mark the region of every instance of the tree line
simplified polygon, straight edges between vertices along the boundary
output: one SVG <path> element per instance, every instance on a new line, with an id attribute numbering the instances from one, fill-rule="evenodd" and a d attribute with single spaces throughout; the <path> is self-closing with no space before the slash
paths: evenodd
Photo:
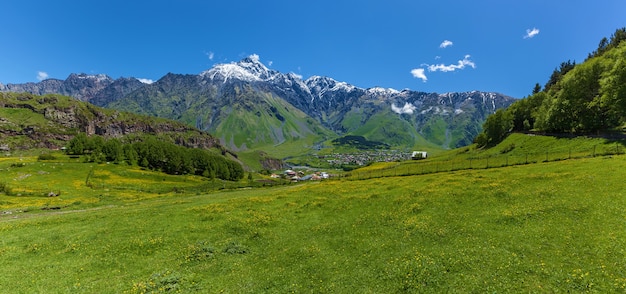
<path id="1" fill-rule="evenodd" d="M 626 28 L 617 29 L 610 39 L 603 38 L 599 45 L 597 50 L 590 54 L 587 60 L 581 64 L 570 61 L 564 62 L 556 68 L 543 88 L 537 83 L 531 95 L 515 102 L 506 109 L 501 109 L 489 116 L 483 125 L 483 132 L 474 139 L 478 146 L 493 146 L 499 143 L 511 132 L 533 131 L 553 133 L 591 133 L 615 129 L 626 123 L 626 41 Z"/>
<path id="2" fill-rule="evenodd" d="M 88 136 L 84 133 L 80 133 L 68 142 L 66 152 L 71 155 L 83 155 L 86 161 L 99 163 L 112 162 L 117 164 L 124 163 L 154 170 L 158 170 L 170 174 L 191 174 L 198 175 L 213 179 L 217 178 L 232 181 L 241 180 L 244 176 L 244 170 L 237 162 L 201 149 L 183 147 L 164 141 L 152 136 L 145 136 L 135 142 L 125 143 L 116 138 L 106 139 L 100 136 Z"/>

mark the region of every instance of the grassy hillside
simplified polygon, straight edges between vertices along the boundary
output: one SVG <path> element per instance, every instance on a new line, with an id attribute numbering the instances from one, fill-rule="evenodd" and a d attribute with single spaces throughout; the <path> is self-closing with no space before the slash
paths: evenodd
<path id="1" fill-rule="evenodd" d="M 223 149 L 219 144 L 218 140 L 210 135 L 176 121 L 102 108 L 65 96 L 52 94 L 41 96 L 24 93 L 0 93 L 0 145 L 12 150 L 40 148 L 61 148 L 78 133 L 84 133 L 119 138 L 123 136 L 148 134 L 157 135 L 162 139 L 182 145 L 196 147 L 209 148 L 213 147 Z"/>
<path id="2" fill-rule="evenodd" d="M 376 163 L 348 174 L 348 178 L 358 180 L 377 177 L 388 177 L 410 175 L 419 175 L 451 171 L 493 168 L 577 159 L 601 156 L 622 155 L 626 153 L 626 139 L 611 139 L 587 137 L 561 138 L 556 137 L 514 133 L 499 144 L 491 148 L 478 148 L 474 145 L 444 152 L 429 152 L 429 158 L 424 160 L 397 162 Z"/>
<path id="3" fill-rule="evenodd" d="M 116 176 L 109 165 L 96 165 L 91 188 L 85 186 L 86 174 L 67 164 L 36 163 L 25 157 L 23 167 L 12 166 L 20 159 L 0 159 L 1 173 L 10 175 L 10 184 L 23 183 L 25 188 L 40 185 L 73 185 L 77 191 L 52 198 L 30 195 L 1 195 L 0 238 L 0 287 L 14 293 L 44 292 L 49 293 L 85 292 L 89 293 L 206 292 L 256 293 L 261 292 L 374 292 L 381 293 L 404 292 L 626 292 L 626 274 L 623 265 L 626 260 L 626 194 L 626 156 L 613 156 L 551 162 L 483 170 L 470 170 L 419 176 L 382 178 L 358 181 L 332 181 L 264 189 L 234 190 L 216 193 L 166 191 L 167 186 L 189 187 L 197 184 L 190 177 L 141 176 L 145 181 Z M 66 200 L 76 204 L 57 210 L 18 212 L 17 208 L 27 201 L 30 206 Z M 62 179 L 55 171 L 75 170 L 66 174 L 62 183 L 50 178 Z M 87 205 L 74 202 L 85 201 L 90 197 L 96 204 Z"/>
<path id="4" fill-rule="evenodd" d="M 533 94 L 512 104 L 506 109 L 502 109 L 487 118 L 483 126 L 483 132 L 477 136 L 474 141 L 480 145 L 490 147 L 499 143 L 511 132 L 534 131 L 553 133 L 591 134 L 606 133 L 624 135 L 626 120 L 626 41 L 626 28 L 620 28 L 612 35 L 610 41 L 606 37 L 601 41 L 598 49 L 591 54 L 583 63 L 579 64 L 570 61 L 561 63 L 560 67 L 554 70 L 548 82 L 542 91 L 540 85 L 536 84 Z"/>

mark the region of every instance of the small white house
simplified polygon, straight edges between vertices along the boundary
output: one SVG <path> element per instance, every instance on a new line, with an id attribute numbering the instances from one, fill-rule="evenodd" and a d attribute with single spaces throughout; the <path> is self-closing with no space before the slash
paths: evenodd
<path id="1" fill-rule="evenodd" d="M 427 157 L 427 152 L 425 151 L 413 151 L 411 157 L 414 160 L 426 159 Z"/>

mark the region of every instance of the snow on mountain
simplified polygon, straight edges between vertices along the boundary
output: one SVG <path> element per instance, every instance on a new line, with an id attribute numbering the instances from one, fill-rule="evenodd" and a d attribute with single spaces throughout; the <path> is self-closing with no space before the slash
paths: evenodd
<path id="1" fill-rule="evenodd" d="M 314 88 L 315 92 L 319 92 L 323 90 L 337 91 L 341 91 L 350 92 L 358 88 L 345 82 L 339 82 L 331 78 L 327 77 L 313 76 L 308 79 L 305 82 L 309 87 Z"/>
<path id="2" fill-rule="evenodd" d="M 86 80 L 94 80 L 98 82 L 108 81 L 112 81 L 113 79 L 108 76 L 104 74 L 89 75 L 89 74 L 82 73 L 80 74 L 72 74 L 71 73 L 70 78 L 74 78 Z"/>
<path id="3" fill-rule="evenodd" d="M 219 64 L 208 70 L 201 73 L 200 75 L 205 78 L 216 80 L 221 80 L 224 84 L 229 80 L 239 80 L 247 82 L 254 82 L 269 81 L 277 77 L 280 73 L 276 71 L 268 69 L 266 66 L 261 63 L 258 55 L 252 55 L 246 58 L 245 58 L 238 62 L 233 62 L 226 64 Z"/>
<path id="4" fill-rule="evenodd" d="M 365 91 L 369 94 L 372 95 L 391 95 L 398 94 L 401 92 L 400 91 L 390 88 L 374 87 L 373 88 L 369 88 Z"/>

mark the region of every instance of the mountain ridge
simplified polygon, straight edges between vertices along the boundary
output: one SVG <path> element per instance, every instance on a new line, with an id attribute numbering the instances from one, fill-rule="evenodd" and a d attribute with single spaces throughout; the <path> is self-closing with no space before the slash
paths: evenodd
<path id="1" fill-rule="evenodd" d="M 365 89 L 324 76 L 311 76 L 305 80 L 293 73 L 282 73 L 265 66 L 257 55 L 251 55 L 238 62 L 218 64 L 199 74 L 180 74 L 168 73 L 152 84 L 143 83 L 136 78 L 120 78 L 115 80 L 105 75 L 72 74 L 65 81 L 52 79 L 36 83 L 0 85 L 0 91 L 27 92 L 36 94 L 59 93 L 100 106 L 178 120 L 214 134 L 224 145 L 235 150 L 265 148 L 306 139 L 297 144 L 296 148 L 309 148 L 313 145 L 335 137 L 352 134 L 363 135 L 369 139 L 390 142 L 392 146 L 411 148 L 433 142 L 443 148 L 453 148 L 469 144 L 480 131 L 486 116 L 511 104 L 515 99 L 499 93 L 474 91 L 446 93 L 442 94 L 374 87 Z"/>

